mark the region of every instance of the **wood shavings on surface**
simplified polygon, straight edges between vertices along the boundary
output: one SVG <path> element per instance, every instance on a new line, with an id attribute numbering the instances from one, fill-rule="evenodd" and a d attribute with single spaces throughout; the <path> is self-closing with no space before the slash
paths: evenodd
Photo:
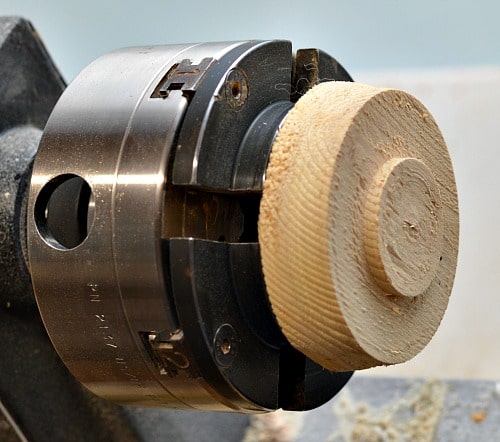
<path id="1" fill-rule="evenodd" d="M 333 410 L 338 422 L 338 430 L 329 438 L 328 442 L 406 442 L 414 441 L 425 442 L 434 440 L 434 435 L 439 422 L 447 390 L 446 384 L 438 381 L 429 381 L 423 384 L 415 385 L 403 396 L 385 405 L 381 408 L 375 408 L 364 402 L 357 402 L 350 393 L 349 388 L 345 388 L 340 394 L 340 398 L 335 404 Z"/>
<path id="2" fill-rule="evenodd" d="M 302 425 L 302 419 L 303 415 L 299 413 L 289 412 L 278 410 L 278 411 L 266 414 L 253 415 L 250 420 L 250 424 L 246 431 L 244 438 L 241 442 L 294 442 L 299 433 Z"/>

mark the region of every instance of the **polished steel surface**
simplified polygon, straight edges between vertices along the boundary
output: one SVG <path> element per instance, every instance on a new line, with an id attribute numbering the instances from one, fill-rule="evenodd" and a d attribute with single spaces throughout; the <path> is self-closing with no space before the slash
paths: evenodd
<path id="1" fill-rule="evenodd" d="M 215 394 L 201 381 L 191 378 L 174 382 L 161 376 L 145 349 L 140 333 L 153 331 L 171 334 L 178 328 L 173 310 L 165 294 L 161 244 L 162 218 L 168 156 L 188 102 L 181 90 L 171 90 L 166 99 L 151 98 L 156 87 L 172 66 L 187 58 L 196 63 L 206 57 L 219 58 L 239 44 L 228 43 L 124 49 L 101 57 L 84 70 L 66 90 L 53 112 L 43 136 L 33 171 L 28 218 L 29 252 L 35 291 L 44 322 L 56 349 L 73 374 L 95 393 L 114 400 L 131 404 L 160 405 L 185 408 L 193 407 L 228 409 L 213 398 Z M 50 232 L 43 229 L 44 220 L 49 214 L 44 211 L 43 189 L 69 176 L 80 176 L 91 187 L 92 196 L 87 237 L 76 247 L 67 249 L 52 238 Z M 42 208 L 37 214 L 36 204 Z"/>
<path id="2" fill-rule="evenodd" d="M 300 50 L 294 59 L 291 42 L 276 40 L 133 48 L 120 50 L 101 57 L 85 69 L 64 92 L 47 123 L 34 164 L 28 203 L 27 224 L 29 261 L 34 290 L 43 321 L 56 350 L 75 377 L 97 395 L 124 404 L 212 410 L 258 412 L 280 408 L 292 410 L 312 409 L 334 396 L 353 374 L 327 372 L 294 349 L 283 335 L 270 309 L 261 268 L 257 223 L 262 187 L 272 143 L 283 120 L 297 98 L 319 81 L 351 79 L 335 60 L 318 50 Z"/>

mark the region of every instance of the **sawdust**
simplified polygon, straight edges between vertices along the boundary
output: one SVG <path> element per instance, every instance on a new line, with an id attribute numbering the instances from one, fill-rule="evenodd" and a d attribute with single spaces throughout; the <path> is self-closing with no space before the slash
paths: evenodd
<path id="1" fill-rule="evenodd" d="M 302 426 L 302 416 L 298 413 L 294 413 L 278 410 L 278 411 L 266 414 L 255 415 L 250 418 L 250 424 L 247 428 L 242 442 L 293 442 L 299 433 Z"/>
<path id="2" fill-rule="evenodd" d="M 359 402 L 354 399 L 348 387 L 341 391 L 339 400 L 335 403 L 333 411 L 337 418 L 338 430 L 329 438 L 327 442 L 387 442 L 391 441 L 404 442 L 429 442 L 433 440 L 438 424 L 447 390 L 447 386 L 443 382 L 435 381 L 430 381 L 415 385 L 402 397 L 378 409 L 373 407 L 365 402 Z"/>
<path id="3" fill-rule="evenodd" d="M 474 422 L 476 423 L 480 423 L 484 421 L 487 416 L 487 413 L 483 411 L 484 412 L 477 412 L 473 413 L 471 417 Z"/>

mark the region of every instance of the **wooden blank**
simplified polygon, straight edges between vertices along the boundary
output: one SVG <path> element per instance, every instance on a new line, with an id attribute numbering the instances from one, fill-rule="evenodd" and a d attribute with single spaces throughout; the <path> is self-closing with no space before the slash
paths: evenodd
<path id="1" fill-rule="evenodd" d="M 404 362 L 419 353 L 432 338 L 446 309 L 454 280 L 458 248 L 458 202 L 452 166 L 444 140 L 433 118 L 417 99 L 401 91 L 377 88 L 357 83 L 329 82 L 316 86 L 301 98 L 287 116 L 274 143 L 266 177 L 258 224 L 265 281 L 273 311 L 286 337 L 296 348 L 327 369 L 343 371 Z"/>

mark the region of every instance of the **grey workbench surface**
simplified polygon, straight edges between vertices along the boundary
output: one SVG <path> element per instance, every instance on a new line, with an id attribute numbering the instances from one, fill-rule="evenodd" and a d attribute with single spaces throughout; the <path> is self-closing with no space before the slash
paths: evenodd
<path id="1" fill-rule="evenodd" d="M 500 441 L 500 382 L 489 381 L 401 379 L 370 377 L 355 375 L 345 388 L 331 401 L 321 407 L 306 413 L 279 412 L 274 414 L 251 417 L 250 427 L 246 432 L 245 442 L 258 441 L 293 442 L 333 442 L 356 441 L 364 442 L 409 441 Z"/>

